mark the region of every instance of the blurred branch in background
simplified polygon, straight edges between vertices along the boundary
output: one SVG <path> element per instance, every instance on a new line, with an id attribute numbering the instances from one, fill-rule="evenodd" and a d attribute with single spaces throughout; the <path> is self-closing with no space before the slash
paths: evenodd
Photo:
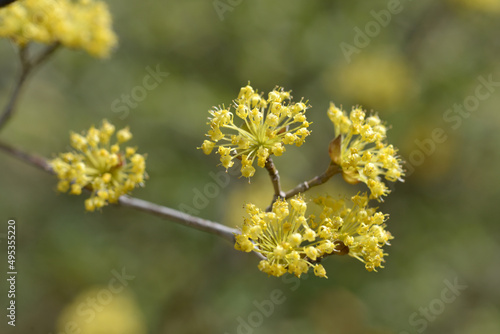
<path id="1" fill-rule="evenodd" d="M 13 114 L 18 98 L 27 79 L 34 69 L 41 65 L 46 60 L 57 50 L 60 44 L 57 42 L 47 46 L 38 54 L 31 59 L 29 59 L 29 46 L 19 46 L 19 55 L 21 66 L 21 72 L 15 84 L 14 89 L 7 103 L 7 104 L 0 117 L 0 130 L 3 127 Z"/>

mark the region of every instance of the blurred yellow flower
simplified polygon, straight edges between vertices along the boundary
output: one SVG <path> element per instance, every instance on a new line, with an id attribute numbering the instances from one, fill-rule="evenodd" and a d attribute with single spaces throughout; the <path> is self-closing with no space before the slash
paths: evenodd
<path id="1" fill-rule="evenodd" d="M 354 101 L 358 101 L 362 104 L 386 110 L 390 110 L 392 106 L 402 102 L 415 92 L 415 85 L 411 75 L 411 71 L 405 60 L 398 56 L 391 54 L 382 53 L 380 54 L 364 54 L 354 58 L 350 64 L 342 66 L 340 70 L 336 69 L 334 74 L 329 74 L 334 80 L 327 78 L 328 81 L 337 81 L 329 85 L 336 88 L 335 94 L 340 93 Z"/>
<path id="2" fill-rule="evenodd" d="M 485 12 L 483 13 L 489 13 L 500 14 L 500 1 L 496 0 L 450 0 L 451 2 L 469 9 Z"/>
<path id="3" fill-rule="evenodd" d="M 224 108 L 215 108 L 209 111 L 210 115 L 209 120 L 210 129 L 207 135 L 211 140 L 205 140 L 200 148 L 208 155 L 217 147 L 221 163 L 226 169 L 233 166 L 235 157 L 242 160 L 241 172 L 244 177 L 251 177 L 256 172 L 252 162 L 257 158 L 259 166 L 263 168 L 268 157 L 273 154 L 277 156 L 282 155 L 285 150 L 284 144 L 301 146 L 310 132 L 307 128 L 309 126 L 305 114 L 308 107 L 302 102 L 295 103 L 291 102 L 290 92 L 285 92 L 283 88 L 277 87 L 268 94 L 267 100 L 262 98 L 262 94 L 258 94 L 251 86 L 247 85 L 241 89 L 237 99 L 233 101 L 234 112 Z M 234 114 L 239 118 L 240 122 L 235 125 Z"/>
<path id="4" fill-rule="evenodd" d="M 381 180 L 381 175 L 391 182 L 402 181 L 404 174 L 401 160 L 397 155 L 397 149 L 385 143 L 387 129 L 376 114 L 366 117 L 365 111 L 359 108 L 354 108 L 348 117 L 344 111 L 338 108 L 332 103 L 327 113 L 335 128 L 336 139 L 330 145 L 330 154 L 332 162 L 341 167 L 343 176 L 346 182 L 353 184 L 360 182 L 366 183 L 371 192 L 370 198 L 381 200 L 381 196 L 385 196 L 390 192 Z"/>
<path id="5" fill-rule="evenodd" d="M 93 211 L 110 203 L 116 203 L 119 197 L 131 191 L 138 185 L 142 185 L 146 177 L 145 168 L 145 157 L 137 153 L 135 148 L 127 147 L 122 152 L 119 145 L 131 139 L 132 135 L 127 127 L 116 133 L 117 143 L 111 144 L 110 140 L 116 128 L 107 121 L 103 120 L 101 128 L 97 129 L 92 126 L 85 135 L 71 133 L 71 145 L 76 151 L 61 154 L 50 162 L 53 169 L 60 180 L 58 184 L 58 190 L 62 192 L 70 191 L 70 194 L 79 195 L 84 187 L 91 191 L 91 197 L 85 201 L 86 210 Z"/>
<path id="6" fill-rule="evenodd" d="M 58 332 L 63 333 L 98 334 L 146 334 L 147 332 L 143 317 L 139 309 L 131 295 L 126 292 L 121 292 L 115 295 L 107 288 L 94 287 L 86 290 L 81 293 L 68 305 L 62 311 L 57 322 Z"/>
<path id="7" fill-rule="evenodd" d="M 38 42 L 47 44 L 60 43 L 68 48 L 83 49 L 93 56 L 100 57 L 106 57 L 117 43 L 117 39 L 111 27 L 112 20 L 106 4 L 98 0 L 18 0 L 18 1 L 0 10 L 0 37 L 10 38 L 20 46 L 24 46 L 30 42 Z"/>

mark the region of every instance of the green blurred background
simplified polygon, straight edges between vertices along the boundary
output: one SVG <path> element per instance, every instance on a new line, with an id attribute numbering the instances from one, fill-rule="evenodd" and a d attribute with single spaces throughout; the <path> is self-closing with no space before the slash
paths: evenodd
<path id="1" fill-rule="evenodd" d="M 323 262 L 330 279 L 309 277 L 300 281 L 268 277 L 257 269 L 258 258 L 236 251 L 222 239 L 126 208 L 107 207 L 100 213 L 84 212 L 83 197 L 56 193 L 56 178 L 0 152 L 0 234 L 6 232 L 9 217 L 17 220 L 17 327 L 10 328 L 2 311 L 1 333 L 72 333 L 65 327 L 71 320 L 79 323 L 81 333 L 388 333 L 500 333 L 500 250 L 498 209 L 499 201 L 500 87 L 480 88 L 478 77 L 500 82 L 500 3 L 496 0 L 402 1 L 386 27 L 379 26 L 372 12 L 388 11 L 388 1 L 218 1 L 231 9 L 218 13 L 212 1 L 108 1 L 120 45 L 109 60 L 97 60 L 80 51 L 60 50 L 32 79 L 13 118 L 0 134 L 1 140 L 49 158 L 68 148 L 70 129 L 78 132 L 106 118 L 119 127 L 130 125 L 138 150 L 147 154 L 147 187 L 133 191 L 134 196 L 168 206 L 193 205 L 195 194 L 213 181 L 210 173 L 222 172 L 216 155 L 206 156 L 195 148 L 203 142 L 209 107 L 231 101 L 248 81 L 258 90 L 266 92 L 278 85 L 309 101 L 312 134 L 301 148 L 292 148 L 276 161 L 286 190 L 322 172 L 328 163 L 327 146 L 335 133 L 325 113 L 331 100 L 349 110 L 355 104 L 376 112 L 392 126 L 388 140 L 399 148 L 409 173 L 405 183 L 396 184 L 380 209 L 390 215 L 388 229 L 395 235 L 384 270 L 368 273 L 361 262 L 349 257 L 333 257 Z M 273 190 L 263 170 L 249 183 L 232 175 L 230 183 L 198 211 L 200 216 L 233 226 L 241 221 L 243 203 L 252 201 L 267 205 Z M 170 74 L 127 114 L 112 107 L 112 102 L 141 85 L 149 66 Z M 19 66 L 10 42 L 0 41 L 0 104 L 5 105 Z M 364 31 L 368 26 L 373 37 L 348 60 L 342 52 L 341 42 L 356 46 L 356 28 Z M 477 88 L 490 94 L 463 116 L 446 112 L 454 105 L 472 101 Z M 337 178 L 318 189 L 318 193 L 354 193 L 365 188 L 349 186 Z M 122 269 L 132 277 L 119 293 L 110 293 L 108 285 Z M 256 305 L 270 299 L 274 290 L 283 293 L 279 303 L 263 316 Z M 99 301 L 92 321 L 74 309 L 93 300 Z M 429 144 L 434 129 L 442 129 L 446 140 Z M 2 307 L 6 306 L 6 280 L 0 282 Z M 457 282 L 466 288 L 453 292 L 448 286 Z M 0 269 L 6 273 L 6 256 L 2 256 Z M 5 233 L 1 238 L 2 255 L 6 251 Z M 243 326 L 241 321 L 253 323 L 257 328 Z M 427 143 L 428 154 L 417 143 Z"/>

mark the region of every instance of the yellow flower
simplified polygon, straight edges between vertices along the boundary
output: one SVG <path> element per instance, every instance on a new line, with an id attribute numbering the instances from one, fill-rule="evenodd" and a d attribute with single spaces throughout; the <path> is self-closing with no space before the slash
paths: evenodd
<path id="1" fill-rule="evenodd" d="M 352 62 L 340 68 L 335 68 L 335 72 L 327 74 L 327 87 L 332 87 L 332 93 L 339 94 L 354 101 L 357 101 L 364 105 L 375 106 L 391 111 L 395 110 L 393 106 L 403 104 L 417 92 L 416 80 L 409 64 L 407 60 L 398 53 L 388 52 L 367 52 L 359 55 L 352 55 Z"/>
<path id="2" fill-rule="evenodd" d="M 390 182 L 401 181 L 404 174 L 401 160 L 397 155 L 397 149 L 385 143 L 387 129 L 376 114 L 366 117 L 365 111 L 359 108 L 354 108 L 348 117 L 344 111 L 331 104 L 327 114 L 334 125 L 337 137 L 330 145 L 330 155 L 333 163 L 341 166 L 344 179 L 349 183 L 354 184 L 360 182 L 366 183 L 371 192 L 370 198 L 381 200 L 381 196 L 385 196 L 390 192 L 382 181 L 381 176 Z"/>
<path id="3" fill-rule="evenodd" d="M 10 38 L 22 47 L 31 42 L 37 42 L 46 44 L 59 43 L 69 48 L 83 49 L 93 56 L 100 57 L 106 57 L 117 43 L 117 39 L 111 27 L 111 17 L 106 4 L 97 0 L 20 0 L 0 10 L 0 37 Z"/>
<path id="4" fill-rule="evenodd" d="M 304 143 L 305 139 L 310 133 L 305 113 L 308 107 L 302 101 L 297 103 L 291 102 L 290 92 L 285 92 L 283 88 L 277 87 L 268 94 L 268 98 L 266 100 L 249 85 L 241 89 L 237 99 L 233 101 L 234 112 L 224 108 L 215 108 L 209 111 L 210 115 L 209 120 L 210 129 L 207 135 L 210 139 L 203 142 L 201 148 L 205 154 L 209 154 L 217 147 L 221 163 L 226 169 L 233 166 L 235 158 L 242 159 L 241 171 L 243 176 L 250 177 L 254 175 L 255 171 L 253 164 L 256 158 L 258 166 L 263 168 L 268 157 L 273 154 L 277 156 L 282 155 L 285 150 L 284 144 L 300 146 Z M 234 123 L 236 114 L 238 122 Z"/>
<path id="5" fill-rule="evenodd" d="M 116 135 L 118 143 L 112 144 L 110 140 L 115 131 L 115 127 L 104 119 L 100 129 L 96 129 L 93 125 L 86 134 L 71 133 L 71 145 L 76 151 L 61 154 L 50 162 L 53 169 L 60 180 L 57 187 L 58 191 L 65 192 L 69 190 L 71 194 L 80 195 L 84 187 L 91 191 L 91 196 L 85 202 L 86 210 L 93 211 L 110 203 L 116 203 L 119 197 L 131 191 L 138 185 L 142 185 L 146 177 L 145 168 L 145 157 L 137 153 L 135 148 L 126 147 L 124 152 L 120 150 L 120 144 L 131 139 L 132 135 L 127 128 L 118 131 Z"/>
<path id="6" fill-rule="evenodd" d="M 383 268 L 382 264 L 384 261 L 383 257 L 388 254 L 383 253 L 382 247 L 389 244 L 389 240 L 393 239 L 392 235 L 384 229 L 386 226 L 384 222 L 387 216 L 373 208 L 368 208 L 368 198 L 366 194 L 358 195 L 351 198 L 353 203 L 352 207 L 347 207 L 343 200 L 335 200 L 329 196 L 322 196 L 315 199 L 314 202 L 323 206 L 323 210 L 319 217 L 318 223 L 323 233 L 322 237 L 332 241 L 338 251 L 356 258 L 365 263 L 365 267 L 368 271 L 372 271 L 379 267 Z"/>

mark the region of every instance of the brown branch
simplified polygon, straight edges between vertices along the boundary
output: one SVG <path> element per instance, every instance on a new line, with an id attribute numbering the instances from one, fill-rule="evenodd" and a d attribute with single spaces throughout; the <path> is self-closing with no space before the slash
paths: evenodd
<path id="1" fill-rule="evenodd" d="M 283 190 L 282 192 L 280 181 L 279 173 L 275 166 L 271 157 L 268 157 L 265 164 L 265 168 L 266 168 L 269 174 L 271 181 L 273 185 L 274 191 L 273 199 L 271 203 L 266 210 L 267 212 L 271 211 L 273 203 L 279 198 L 285 198 L 285 194 Z"/>
<path id="2" fill-rule="evenodd" d="M 329 167 L 323 174 L 319 175 L 308 181 L 301 183 L 291 190 L 285 193 L 285 199 L 288 199 L 300 193 L 303 193 L 311 188 L 322 184 L 326 182 L 334 175 L 341 172 L 341 168 L 337 165 L 330 163 Z"/>
<path id="3" fill-rule="evenodd" d="M 49 173 L 54 174 L 52 168 L 45 158 L 30 154 L 13 147 L 4 143 L 0 142 L 0 149 L 10 154 L 16 158 L 33 166 L 43 170 Z"/>
<path id="4" fill-rule="evenodd" d="M 171 208 L 152 203 L 144 200 L 127 196 L 121 196 L 119 199 L 119 204 L 125 207 L 129 207 L 145 212 L 165 218 L 171 221 L 179 223 L 185 226 L 200 230 L 209 233 L 216 235 L 233 243 L 235 242 L 234 235 L 239 234 L 238 230 L 226 226 L 221 224 L 190 215 L 180 211 L 175 210 Z"/>

